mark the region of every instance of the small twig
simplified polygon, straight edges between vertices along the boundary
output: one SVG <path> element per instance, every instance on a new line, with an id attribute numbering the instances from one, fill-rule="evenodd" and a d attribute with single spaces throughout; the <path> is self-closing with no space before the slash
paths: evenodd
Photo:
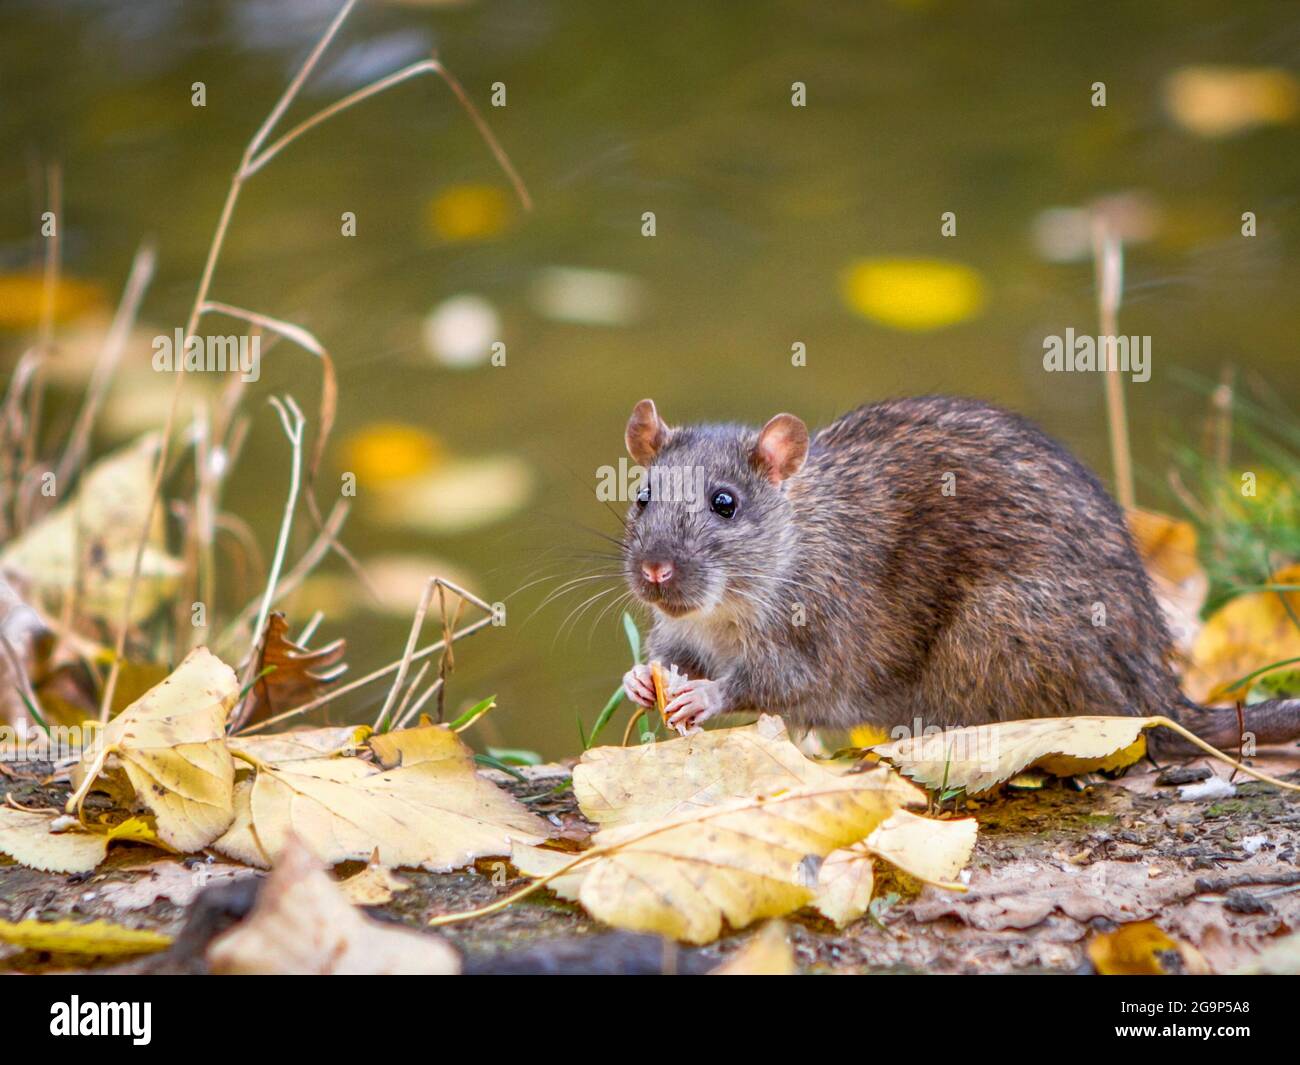
<path id="1" fill-rule="evenodd" d="M 414 616 L 403 655 L 395 678 L 373 726 L 374 732 L 381 732 L 383 726 L 404 682 L 431 599 L 434 590 L 437 585 L 437 577 L 431 576 L 427 582 Z"/>
<path id="2" fill-rule="evenodd" d="M 1121 244 L 1108 230 L 1103 219 L 1094 220 L 1094 248 L 1099 316 L 1106 367 L 1104 378 L 1111 451 L 1117 501 L 1128 511 L 1136 506 L 1132 463 L 1122 378 L 1118 366 L 1111 364 L 1115 355 L 1118 330 L 1118 316 L 1123 286 L 1123 257 Z"/>
<path id="3" fill-rule="evenodd" d="M 253 632 L 253 643 L 249 651 L 244 682 L 249 681 L 259 662 L 259 651 L 265 636 L 266 623 L 275 597 L 276 589 L 286 553 L 301 484 L 302 448 L 305 420 L 299 408 L 291 396 L 286 396 L 283 402 L 273 396 L 270 401 L 274 407 L 292 447 L 292 457 L 290 486 L 271 568 Z M 245 703 L 232 722 L 232 730 L 239 727 L 250 704 Z"/>
<path id="4" fill-rule="evenodd" d="M 306 713 L 392 673 L 401 666 L 400 659 L 344 686 L 334 689 L 312 701 L 257 723 L 243 730 L 241 734 L 246 735 L 258 732 L 270 726 Z M 493 624 L 493 617 L 485 617 L 466 626 L 452 635 L 454 640 L 461 640 Z M 410 662 L 419 661 L 443 649 L 446 641 L 440 640 L 417 651 L 411 655 Z"/>
<path id="5" fill-rule="evenodd" d="M 418 717 L 420 711 L 433 695 L 442 690 L 445 680 L 441 677 L 437 677 L 429 687 L 415 702 L 410 708 L 395 721 L 394 729 L 403 728 Z"/>

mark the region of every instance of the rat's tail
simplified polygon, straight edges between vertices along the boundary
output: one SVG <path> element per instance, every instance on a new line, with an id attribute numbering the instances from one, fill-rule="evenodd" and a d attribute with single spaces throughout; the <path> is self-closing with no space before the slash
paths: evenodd
<path id="1" fill-rule="evenodd" d="M 1285 698 L 1273 699 L 1242 707 L 1239 717 L 1238 709 L 1206 707 L 1184 698 L 1178 711 L 1177 720 L 1199 737 L 1219 749 L 1229 753 L 1237 749 L 1244 736 L 1259 745 L 1280 743 L 1300 739 L 1300 698 Z"/>

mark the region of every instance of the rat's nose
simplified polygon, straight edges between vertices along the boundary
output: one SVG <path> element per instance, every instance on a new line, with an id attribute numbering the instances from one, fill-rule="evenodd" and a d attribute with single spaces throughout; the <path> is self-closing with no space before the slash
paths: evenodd
<path id="1" fill-rule="evenodd" d="M 660 585 L 665 584 L 672 578 L 674 571 L 672 564 L 667 562 L 642 562 L 641 567 L 641 572 L 646 581 L 651 584 Z"/>

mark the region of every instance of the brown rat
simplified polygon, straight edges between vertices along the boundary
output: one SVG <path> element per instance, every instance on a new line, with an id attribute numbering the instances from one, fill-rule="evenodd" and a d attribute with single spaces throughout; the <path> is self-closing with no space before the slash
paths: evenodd
<path id="1" fill-rule="evenodd" d="M 1171 666 L 1172 643 L 1121 511 L 1094 476 L 1057 443 L 1020 416 L 976 401 L 925 396 L 864 405 L 810 437 L 803 422 L 791 414 L 776 415 L 761 430 L 739 425 L 666 426 L 650 399 L 637 404 L 626 430 L 627 451 L 649 474 L 627 518 L 623 547 L 626 579 L 635 595 L 655 609 L 647 656 L 677 667 L 691 679 L 676 688 L 667 711 L 673 724 L 695 726 L 721 713 L 760 709 L 779 714 L 795 726 L 959 726 L 1044 716 L 1117 714 L 1174 716 L 1213 744 L 1236 747 L 1239 732 L 1236 712 L 1199 707 L 1182 694 Z M 1246 709 L 1246 729 L 1261 744 L 1300 736 L 1300 698 L 1256 704 Z M 642 665 L 625 676 L 625 691 L 641 705 L 654 705 L 649 670 Z"/>

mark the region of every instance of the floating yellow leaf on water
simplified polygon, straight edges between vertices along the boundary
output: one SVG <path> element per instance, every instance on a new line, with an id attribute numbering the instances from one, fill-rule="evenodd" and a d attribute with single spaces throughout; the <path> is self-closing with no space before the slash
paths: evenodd
<path id="1" fill-rule="evenodd" d="M 1300 111 L 1300 83 L 1291 72 L 1278 68 L 1241 68 L 1221 66 L 1193 66 L 1179 69 L 1167 79 L 1165 85 L 1165 104 L 1170 114 L 1179 125 L 1193 134 L 1207 138 L 1224 137 L 1258 127 L 1292 122 Z"/>
<path id="2" fill-rule="evenodd" d="M 478 774 L 472 754 L 449 728 L 430 725 L 373 736 L 368 743 L 377 761 L 345 757 L 311 758 L 281 762 L 257 761 L 252 781 L 241 781 L 236 791 L 234 825 L 212 845 L 226 855 L 265 869 L 295 835 L 323 860 L 332 864 L 348 860 L 369 861 L 378 850 L 378 861 L 387 866 L 411 866 L 439 872 L 461 867 L 482 856 L 510 854 L 513 843 L 537 844 L 551 835 L 550 827 L 506 792 Z"/>
<path id="3" fill-rule="evenodd" d="M 1155 725 L 1158 719 L 1131 717 L 1079 716 L 1011 721 L 957 729 L 900 740 L 875 747 L 873 751 L 909 777 L 932 789 L 963 788 L 972 796 L 986 791 L 1033 765 L 1062 776 L 1117 768 L 1133 763 L 1145 754 L 1144 730 Z"/>
<path id="4" fill-rule="evenodd" d="M 449 462 L 438 469 L 417 477 L 384 485 L 373 505 L 374 520 L 382 524 L 442 535 L 453 535 L 484 526 L 508 516 L 523 506 L 532 490 L 532 476 L 528 466 L 520 459 L 510 454 Z"/>
<path id="5" fill-rule="evenodd" d="M 250 916 L 215 940 L 208 949 L 207 958 L 214 974 L 366 975 L 450 975 L 459 971 L 459 956 L 442 938 L 379 922 L 360 914 L 306 846 L 295 838 L 286 845 Z"/>
<path id="6" fill-rule="evenodd" d="M 81 923 L 70 920 L 46 922 L 29 919 L 18 922 L 0 920 L 0 941 L 28 950 L 55 953 L 77 954 L 91 956 L 118 956 L 157 952 L 170 946 L 173 937 L 154 931 L 130 928 L 100 920 Z"/>
<path id="7" fill-rule="evenodd" d="M 1208 966 L 1197 951 L 1171 937 L 1152 921 L 1127 923 L 1115 931 L 1095 936 L 1088 944 L 1088 954 L 1099 974 L 1140 976 L 1208 972 Z"/>
<path id="8" fill-rule="evenodd" d="M 1294 620 L 1300 616 L 1300 592 L 1268 592 L 1247 593 L 1231 600 L 1207 619 L 1192 648 L 1191 663 L 1184 677 L 1184 687 L 1190 697 L 1199 702 L 1215 702 L 1245 698 L 1253 684 L 1249 683 L 1234 689 L 1230 686 L 1246 675 L 1279 661 L 1300 657 L 1300 628 Z M 1300 586 L 1300 564 L 1278 571 L 1268 582 L 1273 585 Z"/>
<path id="9" fill-rule="evenodd" d="M 0 805 L 0 854 L 7 855 L 20 864 L 43 871 L 62 873 L 86 873 L 97 867 L 105 859 L 109 840 L 104 836 L 78 830 L 51 833 L 51 825 L 62 815 L 56 811 L 24 811 Z"/>
<path id="10" fill-rule="evenodd" d="M 96 742 L 87 748 L 74 776 L 79 785 L 67 805 L 69 813 L 79 809 L 85 795 L 103 774 L 115 795 L 123 790 L 122 775 L 137 800 L 154 815 L 159 840 L 175 851 L 192 852 L 207 846 L 229 827 L 233 818 L 234 765 L 226 745 L 226 720 L 238 697 L 239 687 L 233 670 L 203 648 L 197 648 L 165 680 L 107 724 Z"/>
<path id="11" fill-rule="evenodd" d="M 90 467 L 81 478 L 74 496 L 12 540 L 0 554 L 0 569 L 32 594 L 30 601 L 39 600 L 56 617 L 74 583 L 79 587 L 78 608 L 84 613 L 111 619 L 115 625 L 120 618 L 151 496 L 159 437 L 152 433 Z M 141 576 L 132 608 L 132 621 L 141 621 L 154 612 L 178 587 L 182 565 L 164 551 L 162 508 L 155 508 L 150 536 L 142 562 Z"/>
<path id="12" fill-rule="evenodd" d="M 797 968 L 793 947 L 790 942 L 787 925 L 780 921 L 771 921 L 738 950 L 731 954 L 721 965 L 710 971 L 709 975 L 742 976 L 761 976 L 765 975 L 782 976 L 796 974 Z"/>
<path id="13" fill-rule="evenodd" d="M 43 274 L 37 270 L 11 273 L 0 273 L 0 329 L 28 329 L 36 327 L 42 319 L 45 298 L 45 284 Z M 52 292 L 53 321 L 63 322 L 95 309 L 103 304 L 103 291 L 97 284 L 62 276 L 56 279 Z"/>
<path id="14" fill-rule="evenodd" d="M 1200 614 L 1208 592 L 1208 578 L 1197 558 L 1197 532 L 1191 524 L 1156 512 L 1134 509 L 1127 513 L 1128 524 L 1144 566 L 1152 581 L 1154 593 L 1169 626 L 1176 648 L 1185 655 L 1189 653 L 1201 627 Z"/>
<path id="15" fill-rule="evenodd" d="M 593 855 L 579 889 L 579 901 L 595 917 L 618 928 L 657 933 L 692 943 L 707 943 L 718 937 L 725 922 L 736 930 L 762 917 L 781 916 L 808 904 L 814 896 L 815 879 L 806 861 L 861 840 L 899 807 L 921 804 L 920 792 L 883 767 L 757 798 L 732 800 L 715 807 L 694 809 L 665 820 L 603 829 L 593 837 Z"/>
<path id="16" fill-rule="evenodd" d="M 351 435 L 344 444 L 344 460 L 348 471 L 355 474 L 362 489 L 404 480 L 430 471 L 444 460 L 444 449 L 440 441 L 430 433 L 416 427 L 397 423 L 378 422 Z"/>
<path id="17" fill-rule="evenodd" d="M 586 817 L 607 827 L 654 820 L 710 806 L 734 798 L 773 792 L 783 788 L 835 779 L 838 773 L 804 756 L 788 737 L 783 720 L 773 715 L 764 715 L 753 725 L 698 733 L 680 740 L 629 747 L 601 747 L 587 750 L 573 773 L 574 793 Z"/>
<path id="18" fill-rule="evenodd" d="M 841 291 L 846 304 L 860 315 L 895 329 L 907 331 L 925 331 L 943 328 L 980 314 L 985 302 L 984 284 L 979 274 L 967 265 L 951 261 L 924 259 L 881 258 L 856 260 L 842 273 Z"/>
<path id="19" fill-rule="evenodd" d="M 499 235 L 509 227 L 514 217 L 513 203 L 505 191 L 495 186 L 476 184 L 456 184 L 442 190 L 431 201 L 428 208 L 428 222 L 433 233 L 441 239 L 450 242 L 464 242 L 487 239 Z"/>

